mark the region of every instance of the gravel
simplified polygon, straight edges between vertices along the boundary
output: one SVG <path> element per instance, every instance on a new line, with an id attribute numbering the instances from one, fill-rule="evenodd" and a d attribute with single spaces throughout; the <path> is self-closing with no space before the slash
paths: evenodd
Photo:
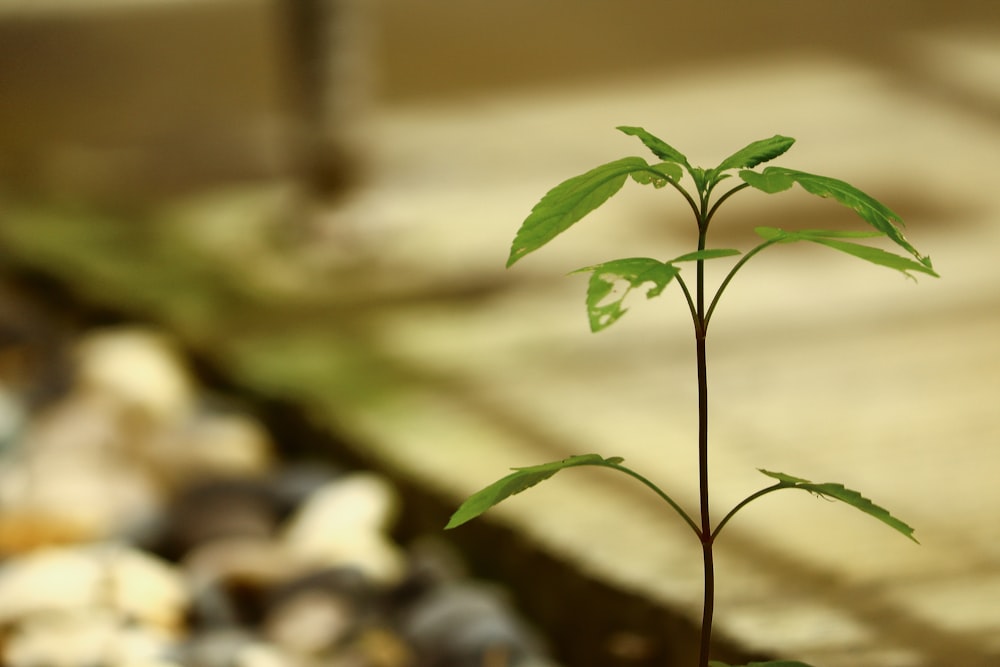
<path id="1" fill-rule="evenodd" d="M 224 667 L 514 667 L 550 664 L 542 645 L 499 588 L 466 577 L 459 558 L 437 537 L 401 546 L 390 537 L 401 499 L 391 482 L 375 473 L 341 468 L 334 461 L 312 464 L 283 460 L 281 447 L 257 418 L 231 397 L 211 393 L 200 385 L 166 335 L 147 328 L 118 326 L 67 334 L 4 289 L 0 315 L 0 664 L 11 667 L 169 666 Z"/>

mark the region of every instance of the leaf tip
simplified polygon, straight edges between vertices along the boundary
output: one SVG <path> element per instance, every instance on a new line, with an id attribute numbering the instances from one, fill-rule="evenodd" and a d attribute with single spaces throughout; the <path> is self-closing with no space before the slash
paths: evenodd
<path id="1" fill-rule="evenodd" d="M 505 268 L 510 268 L 518 261 L 526 255 L 530 251 L 526 248 L 516 244 L 512 246 L 505 264 Z"/>

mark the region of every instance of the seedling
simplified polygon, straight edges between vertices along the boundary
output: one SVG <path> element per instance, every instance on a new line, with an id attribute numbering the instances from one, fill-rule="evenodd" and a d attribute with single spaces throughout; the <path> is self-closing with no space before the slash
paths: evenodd
<path id="1" fill-rule="evenodd" d="M 518 469 L 466 499 L 445 526 L 452 529 L 476 517 L 503 500 L 574 466 L 599 466 L 629 475 L 648 487 L 685 521 L 703 548 L 704 598 L 698 667 L 730 667 L 710 658 L 715 586 L 713 548 L 723 529 L 741 509 L 760 497 L 784 489 L 798 489 L 847 504 L 879 520 L 915 542 L 914 529 L 862 495 L 837 483 L 817 483 L 784 473 L 760 470 L 772 482 L 738 503 L 715 524 L 710 513 L 706 335 L 723 293 L 746 262 L 771 246 L 799 242 L 814 243 L 899 272 L 910 278 L 920 273 L 937 277 L 929 257 L 923 256 L 903 237 L 901 218 L 877 200 L 841 180 L 780 167 L 754 168 L 785 153 L 795 140 L 781 135 L 748 144 L 711 170 L 692 166 L 682 153 L 640 127 L 618 127 L 621 132 L 638 138 L 659 160 L 651 163 L 640 157 L 627 157 L 607 163 L 557 185 L 538 202 L 516 233 L 507 263 L 508 267 L 555 238 L 618 192 L 629 179 L 639 184 L 676 190 L 688 202 L 696 223 L 697 243 L 692 251 L 665 261 L 646 257 L 616 259 L 577 270 L 591 275 L 585 301 L 590 327 L 595 333 L 608 327 L 625 315 L 624 300 L 632 290 L 645 289 L 647 298 L 659 296 L 672 281 L 682 291 L 693 322 L 698 395 L 699 512 L 693 516 L 655 483 L 623 464 L 623 458 L 586 454 Z M 721 205 L 742 190 L 753 189 L 769 194 L 784 192 L 796 184 L 815 196 L 830 198 L 851 209 L 872 228 L 862 231 L 790 230 L 774 227 L 759 227 L 754 230 L 761 241 L 747 251 L 708 246 L 708 230 Z M 737 257 L 709 300 L 706 295 L 705 274 L 707 263 L 726 257 Z M 906 253 L 901 255 L 860 241 L 883 236 Z M 809 667 L 799 661 L 756 662 L 744 667 Z M 681 268 L 694 264 L 693 290 Z M 716 195 L 721 183 L 733 186 Z"/>

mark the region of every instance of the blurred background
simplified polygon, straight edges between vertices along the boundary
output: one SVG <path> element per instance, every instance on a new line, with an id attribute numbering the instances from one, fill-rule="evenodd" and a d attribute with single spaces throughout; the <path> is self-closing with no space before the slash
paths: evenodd
<path id="1" fill-rule="evenodd" d="M 730 3 L 688 8 L 644 1 L 515 3 L 409 2 L 346 0 L 166 2 L 162 1 L 24 2 L 3 2 L 3 181 L 8 189 L 90 197 L 135 197 L 304 171 L 328 191 L 357 178 L 358 161 L 371 156 L 381 113 L 402 108 L 507 106 L 507 115 L 530 116 L 529 106 L 563 95 L 566 123 L 575 117 L 572 99 L 603 99 L 612 113 L 628 115 L 629 101 L 621 89 L 646 89 L 647 96 L 671 95 L 656 121 L 668 130 L 694 113 L 726 115 L 729 126 L 747 124 L 746 114 L 768 116 L 779 126 L 809 107 L 796 90 L 792 73 L 813 71 L 813 86 L 833 65 L 889 89 L 953 108 L 985 122 L 994 118 L 995 91 L 989 88 L 990 45 L 997 16 L 990 2 L 962 2 L 946 8 L 930 2 L 847 3 L 831 11 L 810 3 L 779 2 L 763 9 Z M 752 88 L 749 73 L 779 84 L 766 109 L 747 108 L 752 98 L 739 105 L 739 88 Z M 691 98 L 695 81 L 714 97 Z M 889 118 L 874 117 L 868 125 L 888 124 Z M 848 110 L 865 101 L 842 99 Z"/>
<path id="2" fill-rule="evenodd" d="M 565 273 L 615 256 L 679 256 L 694 243 L 683 200 L 632 186 L 550 248 L 504 272 L 510 239 L 533 204 L 554 184 L 597 165 L 645 149 L 613 128 L 639 124 L 707 167 L 754 140 L 782 133 L 799 141 L 779 164 L 848 180 L 902 215 L 910 242 L 932 257 L 943 278 L 911 281 L 818 249 L 782 249 L 750 266 L 728 292 L 713 332 L 717 502 L 725 508 L 760 486 L 755 466 L 856 487 L 918 528 L 919 549 L 858 517 L 799 498 L 761 501 L 720 544 L 720 634 L 735 657 L 777 655 L 813 660 L 821 667 L 993 665 L 1000 659 L 1000 495 L 995 482 L 1000 442 L 1000 316 L 994 248 L 1000 207 L 993 193 L 1000 139 L 1000 5 L 986 0 L 864 0 L 685 3 L 633 0 L 0 0 L 0 260 L 3 270 L 5 444 L 0 452 L 0 557 L 109 538 L 147 546 L 135 533 L 190 481 L 268 476 L 309 449 L 292 438 L 265 446 L 254 426 L 250 443 L 218 445 L 187 438 L 196 459 L 164 463 L 171 439 L 151 427 L 169 413 L 189 427 L 205 405 L 172 370 L 123 387 L 92 368 L 94 345 L 79 343 L 71 315 L 100 310 L 100 322 L 138 322 L 158 328 L 139 347 L 164 336 L 245 395 L 289 404 L 357 461 L 436 499 L 435 509 L 400 509 L 413 533 L 433 530 L 460 498 L 513 467 L 589 451 L 622 456 L 693 504 L 695 455 L 681 443 L 694 441 L 689 340 L 676 294 L 650 305 L 637 298 L 624 322 L 595 338 L 586 331 L 581 282 Z M 588 630 L 543 599 L 525 602 L 566 664 L 683 664 L 700 599 L 698 547 L 637 490 L 583 474 L 497 510 L 494 525 L 567 567 L 665 609 L 679 625 L 661 636 L 635 598 Z M 105 418 L 131 435 L 109 449 L 60 445 L 92 457 L 135 455 L 160 472 L 135 494 L 137 512 L 81 519 L 79 507 L 130 502 L 43 492 L 38 485 L 48 440 L 29 435 L 69 395 L 75 410 L 107 409 L 107 392 L 132 398 Z M 734 198 L 714 224 L 715 245 L 748 249 L 756 225 L 814 228 L 857 226 L 849 211 L 796 190 L 773 198 L 750 192 Z M 468 559 L 533 595 L 532 560 L 487 564 L 497 539 L 471 532 L 459 540 Z M 112 359 L 147 367 L 130 332 Z M 148 405 L 131 405 L 150 385 L 167 387 Z M 378 576 L 398 584 L 393 555 Z M 332 464 L 327 441 L 309 460 Z M 584 635 L 595 641 L 576 654 L 566 647 Z M 57 529 L 21 531 L 58 516 Z M 15 612 L 0 611 L 0 622 L 15 628 Z M 539 654 L 513 638 L 519 656 Z"/>

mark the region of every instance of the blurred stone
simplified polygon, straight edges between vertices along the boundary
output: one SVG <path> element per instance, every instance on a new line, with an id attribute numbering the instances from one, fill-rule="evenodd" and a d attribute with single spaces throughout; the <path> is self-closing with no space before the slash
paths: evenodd
<path id="1" fill-rule="evenodd" d="M 0 380 L 0 456 L 8 449 L 14 441 L 27 419 L 27 409 L 25 403 L 19 399 L 15 392 L 4 386 L 3 380 Z"/>
<path id="2" fill-rule="evenodd" d="M 268 593 L 294 575 L 287 556 L 279 544 L 272 540 L 249 537 L 218 538 L 197 546 L 186 555 L 182 562 L 182 568 L 190 582 L 193 598 L 192 615 L 198 625 L 208 627 L 256 624 L 264 616 Z"/>
<path id="3" fill-rule="evenodd" d="M 207 579 L 203 581 L 194 582 L 192 586 L 192 601 L 190 614 L 191 629 L 196 632 L 210 631 L 214 629 L 237 628 L 250 620 L 244 610 L 249 605 L 241 604 L 243 596 L 234 595 L 227 585 L 227 581 L 220 579 Z"/>
<path id="4" fill-rule="evenodd" d="M 246 476 L 251 477 L 264 475 L 272 469 L 274 462 L 273 444 L 263 426 L 250 415 L 229 411 L 201 410 L 173 423 L 170 428 L 162 429 L 150 440 L 144 453 L 153 469 L 163 481 L 173 488 L 187 481 L 209 478 Z"/>
<path id="5" fill-rule="evenodd" d="M 295 667 L 301 664 L 278 647 L 258 641 L 251 643 L 243 648 L 236 657 L 234 667 Z"/>
<path id="6" fill-rule="evenodd" d="M 285 518 L 297 509 L 303 502 L 319 489 L 325 485 L 332 482 L 342 475 L 343 471 L 328 462 L 318 462 L 314 461 L 302 462 L 289 461 L 274 471 L 270 477 L 270 487 L 279 512 Z"/>
<path id="7" fill-rule="evenodd" d="M 0 567 L 0 626 L 13 622 L 32 614 L 54 612 L 96 607 L 103 594 L 104 571 L 100 564 L 85 550 L 77 548 L 52 548 L 39 551 L 30 555 L 5 560 Z"/>
<path id="8" fill-rule="evenodd" d="M 180 354 L 167 337 L 150 329 L 119 327 L 90 333 L 78 343 L 76 351 L 78 391 L 93 391 L 112 396 L 123 405 L 131 408 L 159 422 L 179 421 L 191 411 L 194 399 L 193 381 L 181 361 Z"/>
<path id="9" fill-rule="evenodd" d="M 388 626 L 383 592 L 362 573 L 352 568 L 336 568 L 311 573 L 289 582 L 275 591 L 265 620 L 261 625 L 264 636 L 290 654 L 300 656 L 304 662 L 335 665 L 339 667 L 406 667 L 413 664 L 413 655 L 404 638 Z"/>
<path id="10" fill-rule="evenodd" d="M 94 531 L 87 526 L 62 517 L 42 516 L 34 512 L 5 511 L 0 514 L 0 555 L 16 554 L 40 548 L 56 545 L 69 544 L 91 539 Z"/>
<path id="11" fill-rule="evenodd" d="M 158 549 L 171 558 L 181 558 L 192 549 L 210 541 L 242 538 L 262 540 L 271 537 L 276 530 L 278 519 L 274 502 L 265 483 L 257 479 L 223 478 L 198 481 L 181 490 L 168 508 Z"/>
<path id="12" fill-rule="evenodd" d="M 35 548 L 115 538 L 128 533 L 158 507 L 156 493 L 146 485 L 143 480 L 120 470 L 82 464 L 73 469 L 60 468 L 46 471 L 43 476 L 37 475 L 35 470 L 0 466 L 0 554 L 23 553 Z"/>
<path id="13" fill-rule="evenodd" d="M 40 546 L 112 538 L 126 533 L 160 511 L 162 502 L 158 488 L 131 455 L 133 442 L 116 404 L 105 397 L 94 395 L 76 395 L 46 408 L 27 425 L 9 451 L 10 455 L 0 460 L 0 553 L 15 553 Z"/>
<path id="14" fill-rule="evenodd" d="M 410 558 L 389 536 L 400 502 L 389 480 L 369 472 L 345 473 L 330 464 L 302 463 L 274 468 L 273 444 L 260 422 L 235 407 L 204 399 L 162 338 L 141 329 L 97 333 L 79 346 L 80 374 L 70 392 L 28 413 L 0 457 L 0 665 L 15 667 L 418 667 L 501 667 L 531 654 L 528 639 L 498 600 L 482 599 L 459 585 L 465 574 L 456 556 L 436 540 L 416 544 Z M 129 376 L 129 367 L 152 380 Z"/>
<path id="15" fill-rule="evenodd" d="M 352 473 L 317 489 L 289 519 L 283 533 L 283 542 L 293 557 L 302 562 L 328 567 L 343 566 L 356 567 L 375 582 L 394 583 L 400 581 L 405 569 L 405 560 L 399 548 L 388 539 L 386 532 L 395 515 L 397 499 L 391 486 L 385 479 L 371 473 Z"/>
<path id="16" fill-rule="evenodd" d="M 105 584 L 108 588 L 108 604 L 125 617 L 140 621 L 144 624 L 172 631 L 179 631 L 184 627 L 190 600 L 188 584 L 176 567 L 150 554 L 132 548 L 110 545 L 99 549 L 96 555 L 102 560 L 106 568 Z"/>
<path id="17" fill-rule="evenodd" d="M 436 537 L 422 537 L 408 545 L 408 566 L 405 578 L 392 592 L 392 597 L 398 605 L 405 605 L 415 600 L 436 587 L 462 580 L 468 576 L 467 569 L 453 546 Z"/>
<path id="18" fill-rule="evenodd" d="M 14 625 L 3 645 L 3 664 L 8 667 L 88 667 L 92 665 L 104 665 L 108 667 L 166 667 L 173 664 L 167 659 L 173 643 L 171 636 L 150 627 L 130 623 L 110 610 L 79 608 L 71 610 L 44 612 L 25 619 Z"/>
<path id="19" fill-rule="evenodd" d="M 373 627 L 364 629 L 344 652 L 349 657 L 354 657 L 358 664 L 368 667 L 410 667 L 415 664 L 413 653 L 402 637 L 395 633 L 380 627 Z"/>
<path id="20" fill-rule="evenodd" d="M 537 641 L 495 589 L 468 584 L 450 584 L 434 588 L 403 614 L 401 624 L 403 635 L 411 642 L 418 654 L 420 664 L 429 667 L 481 667 L 485 665 L 521 665 L 542 654 Z"/>
<path id="21" fill-rule="evenodd" d="M 340 647 L 352 636 L 372 620 L 381 591 L 358 569 L 340 567 L 313 571 L 289 580 L 272 592 L 262 627 L 265 636 L 292 653 L 305 656 L 317 656 Z"/>
<path id="22" fill-rule="evenodd" d="M 177 650 L 178 661 L 186 667 L 296 667 L 297 663 L 278 648 L 260 640 L 249 630 L 231 628 L 229 629 L 213 629 L 191 638 Z"/>
<path id="23" fill-rule="evenodd" d="M 341 642 L 357 624 L 356 612 L 348 601 L 341 597 L 331 595 L 326 591 L 313 589 L 302 591 L 284 601 L 269 613 L 261 629 L 265 637 L 294 654 L 303 655 L 317 655 L 329 650 Z"/>
<path id="24" fill-rule="evenodd" d="M 173 566 L 150 555 L 128 547 L 109 544 L 100 544 L 95 546 L 52 548 L 6 560 L 0 567 L 0 625 L 17 622 L 39 614 L 93 610 L 107 610 L 125 619 L 171 634 L 183 628 L 189 600 L 186 584 Z"/>

